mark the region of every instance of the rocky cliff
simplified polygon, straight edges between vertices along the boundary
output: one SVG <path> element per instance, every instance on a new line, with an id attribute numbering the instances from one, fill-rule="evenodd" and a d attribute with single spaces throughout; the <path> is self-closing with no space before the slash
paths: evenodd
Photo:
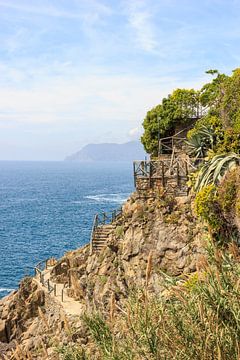
<path id="1" fill-rule="evenodd" d="M 74 299 L 79 306 L 79 316 L 71 316 L 65 312 L 62 304 L 45 290 L 35 278 L 27 278 L 22 281 L 18 290 L 0 302 L 0 350 L 0 354 L 9 354 L 14 348 L 20 359 L 59 359 L 56 349 L 67 343 L 79 343 L 90 351 L 91 347 L 86 331 L 81 321 L 81 314 L 98 309 L 107 313 L 113 299 L 116 306 L 121 305 L 133 289 L 143 287 L 146 280 L 146 269 L 149 258 L 151 258 L 151 276 L 148 284 L 151 291 L 158 295 L 162 290 L 162 273 L 179 276 L 196 270 L 197 264 L 203 253 L 204 226 L 199 222 L 193 214 L 190 197 L 171 198 L 162 193 L 154 194 L 147 193 L 141 196 L 135 192 L 124 205 L 122 214 L 114 223 L 106 245 L 102 251 L 90 255 L 90 249 L 89 245 L 66 254 L 51 270 L 51 281 L 55 283 L 66 283 L 70 285 L 67 290 L 69 298 Z"/>

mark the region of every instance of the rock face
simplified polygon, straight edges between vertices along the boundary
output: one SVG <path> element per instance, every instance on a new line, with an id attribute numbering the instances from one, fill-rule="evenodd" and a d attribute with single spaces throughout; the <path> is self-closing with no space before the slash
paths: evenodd
<path id="1" fill-rule="evenodd" d="M 163 271 L 175 276 L 195 271 L 197 263 L 203 252 L 203 247 L 201 243 L 201 239 L 204 231 L 202 226 L 192 214 L 190 198 L 171 199 L 164 197 L 144 199 L 139 199 L 135 193 L 123 207 L 122 217 L 115 222 L 106 246 L 101 252 L 89 256 L 89 247 L 70 253 L 59 262 L 52 272 L 52 276 L 55 280 L 70 283 L 69 295 L 84 303 L 87 309 L 93 306 L 107 308 L 112 292 L 117 300 L 128 296 L 129 291 L 135 286 L 144 286 L 146 266 L 150 253 L 152 258 L 152 277 L 150 281 L 152 288 L 156 293 L 161 291 L 161 276 L 159 272 Z"/>
<path id="2" fill-rule="evenodd" d="M 28 359 L 27 355 L 31 354 L 30 359 L 41 359 L 46 358 L 46 354 L 51 354 L 52 347 L 61 342 L 67 342 L 71 340 L 65 325 L 65 316 L 60 305 L 41 288 L 33 278 L 24 278 L 21 283 L 18 291 L 5 298 L 0 301 L 0 359 L 4 359 L 3 354 L 9 359 L 13 352 L 17 350 L 18 344 L 21 344 L 21 349 L 13 359 Z M 55 352 L 53 356 L 48 355 L 47 359 L 57 359 Z"/>
<path id="3" fill-rule="evenodd" d="M 178 199 L 168 198 L 163 194 L 155 194 L 155 198 L 148 194 L 141 198 L 136 194 L 132 195 L 123 207 L 122 216 L 113 223 L 113 229 L 109 236 L 105 247 L 101 251 L 90 256 L 90 250 L 88 245 L 78 250 L 67 253 L 53 268 L 51 274 L 52 281 L 69 284 L 68 295 L 79 301 L 84 310 L 98 309 L 104 311 L 108 311 L 111 297 L 115 298 L 116 303 L 124 302 L 131 290 L 137 287 L 142 288 L 146 281 L 146 272 L 147 262 L 151 257 L 151 276 L 148 282 L 150 290 L 158 295 L 162 290 L 162 271 L 175 276 L 195 271 L 198 262 L 204 252 L 201 240 L 204 234 L 204 226 L 196 220 L 192 212 L 190 198 L 184 197 Z M 86 333 L 79 319 L 68 319 L 75 330 L 73 334 L 78 334 L 77 339 L 70 336 L 66 326 L 66 316 L 61 308 L 61 304 L 56 302 L 53 297 L 49 296 L 32 278 L 26 278 L 20 285 L 19 290 L 0 302 L 0 350 L 0 354 L 10 350 L 10 348 L 15 346 L 14 339 L 26 351 L 31 352 L 32 359 L 42 359 L 43 353 L 48 354 L 48 359 L 58 359 L 54 349 L 56 344 L 68 343 L 70 341 L 79 341 L 86 344 L 88 340 Z"/>

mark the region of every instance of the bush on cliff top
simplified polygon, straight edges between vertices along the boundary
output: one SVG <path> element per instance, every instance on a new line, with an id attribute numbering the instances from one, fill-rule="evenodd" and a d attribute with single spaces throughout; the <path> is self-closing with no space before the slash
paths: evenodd
<path id="1" fill-rule="evenodd" d="M 227 172 L 222 180 L 217 186 L 211 183 L 204 186 L 202 188 L 196 195 L 195 202 L 195 206 L 196 214 L 201 218 L 206 221 L 209 226 L 212 237 L 220 245 L 225 245 L 234 238 L 235 242 L 240 240 L 239 230 L 237 227 L 237 220 L 240 215 L 240 166 Z"/>
<path id="2" fill-rule="evenodd" d="M 178 89 L 173 91 L 168 97 L 163 99 L 161 103 L 148 111 L 143 122 L 144 133 L 141 139 L 146 151 L 154 156 L 158 156 L 158 138 L 172 136 L 180 128 L 185 128 L 194 123 L 194 128 L 188 132 L 188 140 L 192 142 L 199 138 L 199 133 L 203 126 L 213 133 L 214 142 L 207 142 L 204 146 L 204 156 L 208 148 L 212 148 L 215 153 L 219 154 L 223 152 L 240 152 L 240 94 L 240 68 L 234 70 L 232 76 L 228 76 L 217 71 L 206 72 L 214 76 L 211 82 L 207 83 L 198 91 L 191 89 Z M 203 116 L 199 120 L 199 109 Z"/>

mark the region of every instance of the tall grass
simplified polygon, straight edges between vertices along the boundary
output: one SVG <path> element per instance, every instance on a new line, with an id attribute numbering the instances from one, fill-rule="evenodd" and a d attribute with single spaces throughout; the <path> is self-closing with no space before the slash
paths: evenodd
<path id="1" fill-rule="evenodd" d="M 137 290 L 128 301 L 125 310 L 114 314 L 114 322 L 107 320 L 109 316 L 97 314 L 90 316 L 85 316 L 84 320 L 95 343 L 95 352 L 101 360 L 134 360 L 142 359 L 169 360 L 173 359 L 180 360 L 240 360 L 240 265 L 239 261 L 240 257 L 239 251 L 236 245 L 231 244 L 228 251 L 223 251 L 210 247 L 208 253 L 208 258 L 203 260 L 198 271 L 181 279 L 165 277 L 165 289 L 162 296 L 157 297 L 150 293 L 147 289 Z M 149 276 L 150 259 L 148 265 L 148 278 Z M 146 282 L 146 288 L 148 283 L 149 277 Z"/>

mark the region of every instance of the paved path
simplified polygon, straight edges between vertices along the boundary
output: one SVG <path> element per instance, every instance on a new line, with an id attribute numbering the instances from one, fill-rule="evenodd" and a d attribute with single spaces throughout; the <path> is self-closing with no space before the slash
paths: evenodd
<path id="1" fill-rule="evenodd" d="M 54 295 L 54 291 L 52 291 L 50 295 L 56 300 L 60 303 L 64 310 L 67 315 L 81 315 L 82 313 L 82 304 L 67 295 L 67 290 L 68 289 L 64 288 L 64 284 L 56 283 L 50 280 L 50 274 L 52 267 L 47 267 L 49 268 L 43 271 L 42 270 L 42 275 L 44 275 L 44 282 L 48 280 L 49 280 L 49 282 L 50 286 L 54 287 L 55 284 L 56 286 L 56 296 Z M 48 291 L 47 287 L 43 286 L 41 282 L 40 281 L 40 274 L 37 274 L 34 279 L 47 293 Z M 62 290 L 63 292 L 63 302 L 62 299 Z"/>

